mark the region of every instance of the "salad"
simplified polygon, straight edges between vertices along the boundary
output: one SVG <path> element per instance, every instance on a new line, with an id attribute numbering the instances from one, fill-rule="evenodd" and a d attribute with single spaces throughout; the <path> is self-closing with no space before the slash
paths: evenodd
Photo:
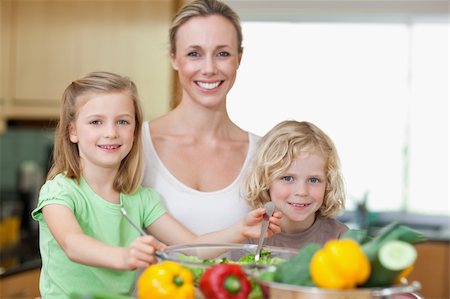
<path id="1" fill-rule="evenodd" d="M 184 267 L 190 270 L 194 277 L 194 285 L 198 286 L 200 279 L 206 270 L 208 265 L 227 264 L 237 264 L 242 266 L 249 265 L 276 265 L 281 264 L 287 260 L 282 258 L 272 256 L 272 251 L 268 250 L 262 250 L 258 261 L 255 261 L 255 254 L 247 254 L 236 260 L 231 259 L 227 257 L 223 257 L 211 259 L 204 259 L 194 256 L 180 254 L 177 258 L 180 262 L 185 262 Z M 252 286 L 252 290 L 248 298 L 262 298 L 262 292 L 259 285 L 255 280 L 249 279 Z M 200 264 L 197 266 L 193 264 Z"/>

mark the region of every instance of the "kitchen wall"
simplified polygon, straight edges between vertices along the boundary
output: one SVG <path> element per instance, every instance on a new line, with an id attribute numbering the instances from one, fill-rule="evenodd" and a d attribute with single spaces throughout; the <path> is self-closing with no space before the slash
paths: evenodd
<path id="1" fill-rule="evenodd" d="M 18 180 L 20 167 L 28 163 L 32 164 L 39 168 L 44 173 L 46 173 L 50 160 L 50 155 L 53 144 L 53 129 L 41 129 L 19 128 L 11 128 L 4 133 L 0 135 L 0 167 L 1 171 L 0 180 L 0 190 L 15 190 L 19 188 Z"/>

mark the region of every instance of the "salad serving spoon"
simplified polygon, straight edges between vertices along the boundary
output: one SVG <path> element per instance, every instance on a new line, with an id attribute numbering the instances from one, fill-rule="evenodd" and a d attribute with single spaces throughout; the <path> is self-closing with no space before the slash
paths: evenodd
<path id="1" fill-rule="evenodd" d="M 139 232 L 141 236 L 145 236 L 148 235 L 145 231 L 132 220 L 128 215 L 126 211 L 122 206 L 120 209 L 121 213 L 130 224 Z M 169 258 L 167 254 L 161 251 L 157 250 L 155 252 L 156 257 L 157 257 L 164 260 L 168 260 Z"/>
<path id="2" fill-rule="evenodd" d="M 264 215 L 263 222 L 261 227 L 261 231 L 259 240 L 255 256 L 255 261 L 259 261 L 261 253 L 262 247 L 268 227 L 270 218 L 273 214 L 275 209 L 275 205 L 273 202 L 269 202 L 264 205 L 264 207 L 266 211 Z"/>

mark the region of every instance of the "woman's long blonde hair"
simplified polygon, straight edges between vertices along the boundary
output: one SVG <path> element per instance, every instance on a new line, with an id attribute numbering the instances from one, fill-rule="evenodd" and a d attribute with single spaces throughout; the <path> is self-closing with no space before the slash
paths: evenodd
<path id="1" fill-rule="evenodd" d="M 114 181 L 113 186 L 116 191 L 126 193 L 133 193 L 141 183 L 142 176 L 141 157 L 142 153 L 141 138 L 141 130 L 143 119 L 142 109 L 140 105 L 136 85 L 128 77 L 124 77 L 110 72 L 92 72 L 81 78 L 72 82 L 65 90 L 61 99 L 60 118 L 56 129 L 53 156 L 53 164 L 48 174 L 47 179 L 52 179 L 58 174 L 63 173 L 66 177 L 74 179 L 79 183 L 82 172 L 80 162 L 80 158 L 77 144 L 70 141 L 69 134 L 69 127 L 77 118 L 79 107 L 93 94 L 98 94 L 122 92 L 128 92 L 133 102 L 135 113 L 135 120 L 134 143 L 129 153 L 122 161 Z"/>
<path id="2" fill-rule="evenodd" d="M 273 180 L 281 175 L 288 169 L 294 159 L 301 153 L 306 152 L 310 153 L 317 152 L 321 154 L 326 160 L 326 187 L 323 204 L 318 212 L 325 217 L 331 217 L 337 215 L 344 209 L 345 203 L 345 196 L 343 180 L 340 169 L 340 163 L 337 151 L 332 141 L 323 131 L 313 124 L 305 121 L 301 122 L 291 120 L 281 122 L 269 131 L 259 142 L 258 148 L 253 159 L 253 163 L 244 186 L 245 198 L 252 207 L 259 207 L 270 201 L 270 185 Z"/>

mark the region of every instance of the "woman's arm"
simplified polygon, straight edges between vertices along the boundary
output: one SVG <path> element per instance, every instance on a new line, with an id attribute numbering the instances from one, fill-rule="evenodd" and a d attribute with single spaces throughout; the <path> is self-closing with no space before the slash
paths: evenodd
<path id="1" fill-rule="evenodd" d="M 193 243 L 239 243 L 250 238 L 256 239 L 260 236 L 262 222 L 265 211 L 265 208 L 259 208 L 249 212 L 247 216 L 242 220 L 227 228 L 219 231 L 208 233 L 200 236 L 196 236 L 176 220 L 168 214 L 163 215 L 151 225 L 147 229 L 151 234 L 164 243 L 170 245 L 174 244 Z M 269 237 L 281 231 L 281 212 L 275 212 L 271 218 L 266 237 Z"/>
<path id="2" fill-rule="evenodd" d="M 131 243 L 129 247 L 121 247 L 108 245 L 84 234 L 72 211 L 67 206 L 56 204 L 51 204 L 43 207 L 42 212 L 45 220 L 53 236 L 71 261 L 91 266 L 108 268 L 122 270 L 131 270 L 146 267 L 150 264 L 156 263 L 155 250 L 165 247 L 151 236 L 140 237 Z"/>

